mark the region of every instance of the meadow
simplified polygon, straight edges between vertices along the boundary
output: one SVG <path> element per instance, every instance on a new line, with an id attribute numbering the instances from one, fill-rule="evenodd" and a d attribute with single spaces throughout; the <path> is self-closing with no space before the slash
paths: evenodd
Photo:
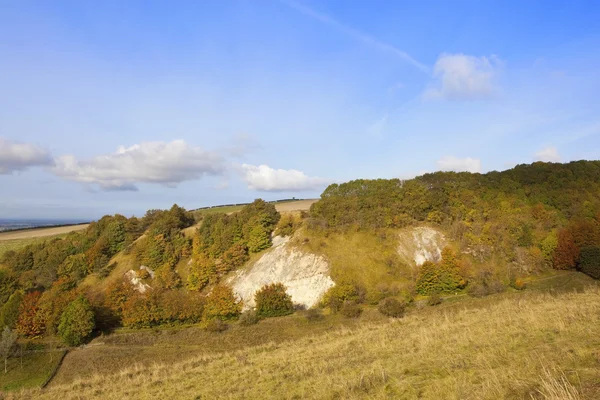
<path id="1" fill-rule="evenodd" d="M 434 307 L 416 307 L 403 319 L 378 318 L 368 310 L 357 320 L 340 323 L 326 317 L 321 321 L 310 322 L 300 314 L 264 321 L 253 327 L 236 326 L 223 333 L 204 333 L 195 344 L 189 333 L 177 340 L 180 331 L 164 331 L 142 346 L 140 332 L 128 336 L 125 332 L 112 337 L 112 342 L 97 343 L 95 357 L 108 352 L 116 353 L 119 346 L 131 355 L 131 362 L 119 371 L 102 370 L 83 377 L 66 379 L 59 374 L 47 389 L 12 392 L 7 398 L 101 398 L 105 399 L 130 398 L 312 398 L 335 399 L 371 398 L 478 399 L 595 399 L 600 395 L 600 293 L 597 285 L 584 287 L 585 278 L 572 277 L 571 282 L 580 281 L 566 291 L 550 289 L 510 292 L 481 299 L 468 298 Z M 160 357 L 141 359 L 133 356 L 143 346 L 154 352 L 188 352 L 188 359 L 158 361 Z M 285 335 L 277 332 L 276 326 L 296 326 L 292 330 L 299 332 L 303 323 L 311 334 Z M 95 364 L 95 358 L 85 357 L 88 364 Z M 61 369 L 69 367 L 68 355 Z M 241 336 L 251 339 L 238 342 Z"/>

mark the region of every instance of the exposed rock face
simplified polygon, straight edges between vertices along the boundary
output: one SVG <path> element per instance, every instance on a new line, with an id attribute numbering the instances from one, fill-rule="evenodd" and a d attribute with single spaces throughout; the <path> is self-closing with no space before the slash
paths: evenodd
<path id="1" fill-rule="evenodd" d="M 137 275 L 136 271 L 131 269 L 125 273 L 125 276 L 130 282 L 134 288 L 136 290 L 140 293 L 145 293 L 149 289 L 151 289 L 151 286 L 143 282 Z M 153 270 L 148 267 L 142 265 L 139 269 L 148 271 L 150 278 L 153 279 L 155 274 Z"/>
<path id="2" fill-rule="evenodd" d="M 329 276 L 329 266 L 325 258 L 314 254 L 306 253 L 290 247 L 288 243 L 289 238 L 273 237 L 273 247 L 265 252 L 255 263 L 238 272 L 227 281 L 237 295 L 243 300 L 245 309 L 255 306 L 254 295 L 265 284 L 282 282 L 287 288 L 287 293 L 291 295 L 293 302 L 308 307 L 316 305 L 324 293 L 335 284 Z"/>
<path id="3" fill-rule="evenodd" d="M 441 251 L 447 242 L 442 232 L 430 227 L 415 227 L 413 228 L 408 228 L 402 231 L 399 236 L 399 242 L 398 253 L 413 265 L 418 266 L 422 265 L 426 261 L 438 262 L 441 258 Z"/>

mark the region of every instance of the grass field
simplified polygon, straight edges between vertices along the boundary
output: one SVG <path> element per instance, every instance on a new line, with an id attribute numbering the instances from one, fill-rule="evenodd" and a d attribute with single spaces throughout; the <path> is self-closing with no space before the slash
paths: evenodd
<path id="1" fill-rule="evenodd" d="M 317 199 L 308 199 L 306 200 L 296 200 L 281 202 L 275 204 L 277 211 L 281 212 L 304 211 L 308 211 L 313 203 L 317 201 Z M 223 213 L 228 214 L 236 212 L 241 210 L 245 205 L 238 205 L 236 206 L 231 206 L 217 207 L 202 209 L 194 210 L 193 213 L 194 217 L 198 219 L 204 215 L 219 213 Z"/>
<path id="2" fill-rule="evenodd" d="M 7 374 L 0 370 L 0 387 L 2 391 L 6 391 L 24 388 L 35 388 L 40 386 L 47 381 L 47 380 L 54 371 L 61 359 L 64 353 L 63 351 L 53 351 L 49 352 L 40 352 L 24 353 L 23 358 L 17 356 L 8 360 Z"/>
<path id="3" fill-rule="evenodd" d="M 54 227 L 46 227 L 29 229 L 25 229 L 14 231 L 10 231 L 0 232 L 0 241 L 11 240 L 31 239 L 32 238 L 46 237 L 60 235 L 64 235 L 71 232 L 86 229 L 89 224 L 79 224 L 77 225 L 73 225 Z"/>
<path id="4" fill-rule="evenodd" d="M 263 322 L 247 329 L 245 337 L 262 335 L 264 343 L 254 344 L 250 341 L 237 345 L 235 330 L 221 334 L 209 334 L 218 339 L 198 338 L 208 349 L 215 343 L 221 343 L 216 352 L 198 352 L 184 360 L 144 361 L 135 358 L 137 344 L 128 342 L 127 335 L 115 335 L 113 340 L 122 340 L 122 350 L 132 355 L 130 363 L 121 363 L 122 371 L 113 374 L 103 370 L 93 376 L 62 383 L 58 379 L 46 389 L 10 394 L 9 398 L 40 398 L 55 399 L 98 398 L 109 399 L 132 398 L 275 398 L 288 399 L 313 398 L 336 399 L 370 398 L 477 399 L 595 399 L 600 397 L 600 293 L 597 286 L 582 291 L 555 293 L 534 290 L 500 295 L 414 311 L 401 320 L 371 319 L 370 313 L 347 325 L 335 325 L 334 329 L 316 329 L 313 334 L 281 341 L 270 340 L 263 329 L 271 324 L 300 324 L 298 315 Z M 172 342 L 179 333 L 161 333 L 147 347 L 157 349 L 161 339 L 174 344 L 170 351 L 187 343 L 183 336 Z M 95 359 L 87 357 L 87 364 L 95 364 Z M 198 332 L 190 331 L 188 337 L 195 337 Z M 70 353 L 62 366 L 67 366 Z"/>

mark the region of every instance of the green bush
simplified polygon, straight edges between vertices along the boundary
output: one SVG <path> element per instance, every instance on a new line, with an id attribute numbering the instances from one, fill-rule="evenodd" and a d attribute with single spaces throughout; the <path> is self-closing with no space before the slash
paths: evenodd
<path id="1" fill-rule="evenodd" d="M 461 265 L 457 255 L 449 248 L 445 248 L 442 252 L 442 259 L 439 263 L 435 263 L 427 261 L 420 266 L 416 284 L 416 289 L 419 294 L 426 295 L 436 292 L 452 292 L 464 288 L 466 281 L 461 277 L 460 273 Z"/>
<path id="2" fill-rule="evenodd" d="M 341 283 L 330 288 L 324 296 L 322 302 L 323 306 L 327 306 L 335 313 L 341 310 L 344 302 L 348 301 L 356 303 L 362 303 L 364 300 L 365 294 L 363 289 L 358 285 L 351 283 Z"/>
<path id="3" fill-rule="evenodd" d="M 580 257 L 580 261 L 578 267 L 579 270 L 584 273 L 595 279 L 600 279 L 600 247 L 593 246 L 591 247 L 586 247 L 581 250 Z"/>
<path id="4" fill-rule="evenodd" d="M 292 314 L 294 311 L 294 307 L 291 298 L 291 296 L 286 293 L 286 287 L 281 283 L 274 283 L 263 286 L 255 295 L 256 309 L 257 315 L 262 318 L 267 317 L 274 317 Z"/>
<path id="5" fill-rule="evenodd" d="M 247 310 L 240 315 L 239 321 L 241 325 L 248 326 L 257 324 L 260 320 L 260 319 L 256 312 L 252 310 Z"/>
<path id="6" fill-rule="evenodd" d="M 397 318 L 401 318 L 404 316 L 406 307 L 404 303 L 394 298 L 387 298 L 382 301 L 378 304 L 378 309 L 380 313 L 389 317 Z"/>
<path id="7" fill-rule="evenodd" d="M 348 318 L 357 318 L 361 315 L 363 310 L 362 309 L 356 302 L 350 301 L 345 301 L 342 306 L 340 310 L 340 313 L 344 316 Z"/>
<path id="8" fill-rule="evenodd" d="M 69 304 L 66 308 L 61 317 L 58 329 L 58 334 L 66 344 L 73 346 L 77 346 L 83 343 L 91 334 L 95 327 L 95 320 L 94 313 L 90 304 L 82 295 Z"/>

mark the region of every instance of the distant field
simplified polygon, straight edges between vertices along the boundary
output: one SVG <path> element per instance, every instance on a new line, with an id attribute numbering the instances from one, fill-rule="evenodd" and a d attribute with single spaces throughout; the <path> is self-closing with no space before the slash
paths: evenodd
<path id="1" fill-rule="evenodd" d="M 55 238 L 58 238 L 66 236 L 66 232 L 65 234 L 61 234 L 49 236 L 44 236 L 27 238 L 19 239 L 11 239 L 7 240 L 3 239 L 0 239 L 0 258 L 6 251 L 13 250 L 17 250 L 26 246 L 32 244 Z"/>
<path id="2" fill-rule="evenodd" d="M 301 200 L 280 202 L 275 204 L 277 211 L 281 212 L 304 211 L 309 210 L 311 205 L 319 199 L 308 199 L 306 200 Z M 203 215 L 206 215 L 218 213 L 224 213 L 228 214 L 236 212 L 242 209 L 246 205 L 234 205 L 232 206 L 218 206 L 210 208 L 200 209 L 193 211 L 194 216 L 197 218 Z"/>
<path id="3" fill-rule="evenodd" d="M 80 224 L 78 225 L 72 225 L 56 227 L 48 227 L 28 229 L 14 231 L 0 232 L 0 241 L 17 240 L 36 238 L 38 237 L 53 236 L 70 233 L 70 232 L 82 230 L 88 227 L 89 224 Z"/>

